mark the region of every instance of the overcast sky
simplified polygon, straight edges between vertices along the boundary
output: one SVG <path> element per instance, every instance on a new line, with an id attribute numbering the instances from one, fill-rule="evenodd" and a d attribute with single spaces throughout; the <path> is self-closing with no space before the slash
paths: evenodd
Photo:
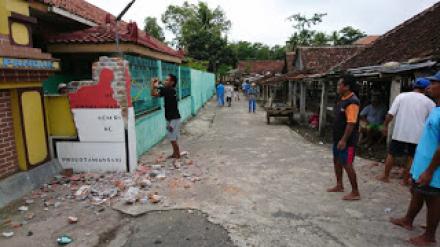
<path id="1" fill-rule="evenodd" d="M 285 19 L 290 15 L 300 13 L 311 16 L 315 12 L 328 14 L 316 29 L 330 33 L 334 30 L 338 30 L 345 26 L 350 25 L 360 29 L 369 34 L 382 34 L 409 18 L 438 2 L 438 0 L 205 0 L 212 9 L 219 5 L 225 11 L 227 18 L 232 21 L 232 27 L 228 34 L 229 39 L 233 41 L 243 40 L 254 42 L 261 42 L 269 45 L 284 44 L 293 31 L 291 24 Z M 143 28 L 143 19 L 147 16 L 157 17 L 159 21 L 167 6 L 171 4 L 181 5 L 185 0 L 137 0 L 133 6 L 127 13 L 123 20 L 132 20 L 137 22 L 139 27 Z M 87 0 L 115 15 L 117 15 L 130 0 Z M 172 34 L 166 33 L 167 40 L 172 40 Z M 190 3 L 197 3 L 197 0 L 189 0 Z"/>

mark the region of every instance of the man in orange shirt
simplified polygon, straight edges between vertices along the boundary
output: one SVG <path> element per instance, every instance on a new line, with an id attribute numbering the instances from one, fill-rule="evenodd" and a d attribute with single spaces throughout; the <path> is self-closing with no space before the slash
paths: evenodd
<path id="1" fill-rule="evenodd" d="M 358 118 L 360 101 L 354 93 L 354 89 L 356 86 L 356 82 L 354 77 L 350 75 L 345 75 L 338 81 L 338 93 L 340 96 L 340 100 L 335 109 L 335 117 L 333 133 L 333 139 L 334 143 L 333 147 L 334 161 L 334 168 L 337 182 L 336 186 L 327 190 L 329 192 L 344 192 L 343 179 L 343 170 L 345 170 L 347 174 L 352 187 L 352 192 L 343 197 L 343 200 L 360 200 L 360 194 L 358 188 L 356 173 L 353 166 L 353 163 L 355 155 L 355 146 L 357 142 L 359 123 Z"/>

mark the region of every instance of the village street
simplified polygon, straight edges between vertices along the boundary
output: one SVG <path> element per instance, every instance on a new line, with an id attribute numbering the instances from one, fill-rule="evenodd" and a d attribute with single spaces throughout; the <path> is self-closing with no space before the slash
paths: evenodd
<path id="1" fill-rule="evenodd" d="M 121 201 L 114 203 L 113 208 L 97 213 L 83 202 L 64 202 L 58 207 L 45 211 L 36 203 L 29 208 L 35 212 L 35 218 L 18 230 L 13 238 L 0 240 L 0 246 L 56 246 L 56 237 L 66 233 L 75 240 L 70 246 L 309 246 L 406 246 L 405 239 L 422 231 L 421 226 L 425 217 L 423 211 L 418 220 L 416 230 L 411 234 L 388 223 L 389 217 L 400 215 L 405 211 L 409 198 L 407 189 L 399 186 L 396 180 L 386 186 L 373 179 L 381 168 L 371 166 L 371 162 L 357 158 L 356 164 L 362 196 L 362 200 L 357 202 L 343 202 L 341 193 L 331 194 L 324 191 L 333 183 L 332 157 L 328 146 L 311 144 L 306 141 L 287 126 L 276 121 L 270 125 L 266 124 L 264 111 L 260 108 L 255 115 L 247 113 L 246 103 L 242 100 L 231 107 L 217 108 L 214 101 L 210 101 L 197 117 L 189 121 L 184 128 L 181 143 L 183 148 L 189 151 L 193 162 L 191 171 L 196 171 L 202 180 L 187 187 L 181 176 L 171 176 L 155 185 L 154 189 L 166 198 L 162 203 L 127 205 Z M 140 162 L 148 163 L 164 152 L 169 153 L 169 144 L 164 141 L 143 157 Z M 74 214 L 80 219 L 76 225 L 68 224 L 66 217 Z M 15 207 L 6 212 L 15 220 L 21 218 Z M 182 172 L 189 168 L 181 167 Z M 26 236 L 29 230 L 32 236 Z"/>

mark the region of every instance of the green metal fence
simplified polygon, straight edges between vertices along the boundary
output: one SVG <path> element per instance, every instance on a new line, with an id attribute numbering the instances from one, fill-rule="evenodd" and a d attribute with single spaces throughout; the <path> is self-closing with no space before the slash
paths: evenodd
<path id="1" fill-rule="evenodd" d="M 134 108 L 136 115 L 140 115 L 160 108 L 160 99 L 151 96 L 151 87 L 150 83 L 152 77 L 159 77 L 159 68 L 157 60 L 150 59 L 137 56 L 125 55 L 124 58 L 129 62 L 129 66 L 132 79 L 131 90 L 131 95 Z"/>
<path id="2" fill-rule="evenodd" d="M 180 79 L 179 77 L 180 83 L 180 87 L 181 97 L 184 98 L 191 95 L 191 69 L 187 67 L 181 66 L 180 69 Z"/>
<path id="3" fill-rule="evenodd" d="M 179 66 L 175 64 L 165 62 L 161 62 L 162 80 L 165 80 L 169 74 L 172 74 L 178 77 L 179 77 L 179 70 Z M 179 94 L 179 87 L 180 86 L 176 85 L 176 90 L 178 98 L 179 99 L 180 99 Z M 178 78 L 178 79 L 179 80 L 181 78 Z"/>

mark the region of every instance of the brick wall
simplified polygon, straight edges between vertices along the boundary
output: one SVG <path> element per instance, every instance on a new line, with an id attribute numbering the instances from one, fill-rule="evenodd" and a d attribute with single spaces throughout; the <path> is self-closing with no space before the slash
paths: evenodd
<path id="1" fill-rule="evenodd" d="M 10 91 L 6 90 L 0 90 L 0 178 L 3 178 L 14 173 L 18 171 L 18 163 L 15 143 L 13 123 L 11 107 L 11 96 Z"/>

